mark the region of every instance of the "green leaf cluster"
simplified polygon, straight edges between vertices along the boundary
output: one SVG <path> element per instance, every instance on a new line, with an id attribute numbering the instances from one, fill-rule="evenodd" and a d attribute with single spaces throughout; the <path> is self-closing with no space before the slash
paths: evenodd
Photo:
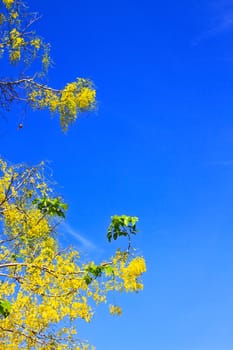
<path id="1" fill-rule="evenodd" d="M 107 234 L 107 238 L 110 243 L 113 238 L 115 240 L 119 238 L 117 237 L 124 236 L 128 236 L 128 237 L 132 234 L 136 234 L 137 232 L 136 225 L 138 221 L 138 217 L 124 215 L 118 216 L 119 215 L 115 215 L 111 217 L 111 223 L 109 226 Z"/>
<path id="2" fill-rule="evenodd" d="M 84 279 L 88 286 L 94 279 L 96 279 L 102 276 L 102 275 L 104 272 L 106 276 L 109 276 L 114 273 L 114 270 L 112 266 L 107 263 L 106 263 L 102 265 L 96 265 L 92 263 L 85 269 L 86 271 L 86 275 L 85 273 Z"/>
<path id="3" fill-rule="evenodd" d="M 91 264 L 87 266 L 86 271 L 86 276 L 85 274 L 84 279 L 88 286 L 94 279 L 101 277 L 101 276 L 105 268 L 105 266 L 98 265 L 92 264 Z"/>
<path id="4" fill-rule="evenodd" d="M 36 204 L 38 209 L 44 214 L 46 214 L 52 216 L 56 216 L 60 217 L 65 218 L 65 212 L 68 208 L 68 205 L 65 203 L 61 202 L 61 201 L 58 197 L 53 199 L 46 197 L 42 197 L 44 198 L 37 198 L 33 200 L 33 204 Z"/>

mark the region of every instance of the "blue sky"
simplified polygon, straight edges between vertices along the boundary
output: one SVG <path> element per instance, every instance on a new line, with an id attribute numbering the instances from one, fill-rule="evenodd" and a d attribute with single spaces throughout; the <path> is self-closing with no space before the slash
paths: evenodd
<path id="1" fill-rule="evenodd" d="M 37 26 L 38 30 L 52 45 L 51 53 L 56 65 L 50 72 L 50 83 L 58 88 L 80 76 L 91 78 L 96 83 L 99 104 L 97 113 L 82 116 L 66 135 L 60 132 L 58 117 L 51 118 L 47 112 L 29 112 L 25 115 L 18 111 L 10 111 L 0 122 L 0 143 L 2 156 L 13 162 L 38 163 L 41 159 L 49 160 L 59 190 L 69 204 L 68 225 L 62 228 L 67 242 L 81 247 L 87 255 L 99 258 L 109 255 L 110 249 L 105 241 L 105 232 L 111 215 L 123 213 L 140 216 L 140 232 L 135 244 L 147 259 L 148 271 L 144 278 L 146 290 L 136 295 L 116 296 L 116 301 L 125 308 L 122 318 L 110 318 L 104 308 L 99 309 L 91 325 L 81 327 L 80 337 L 88 338 L 100 350 L 138 349 L 179 350 L 233 350 L 233 344 L 233 261 L 232 257 L 233 243 L 233 53 L 233 2 L 220 0 L 184 1 L 120 0 L 111 2 L 104 0 L 68 1 L 40 1 L 30 0 L 31 8 L 44 14 Z M 17 125 L 23 119 L 24 129 L 18 130 Z"/>

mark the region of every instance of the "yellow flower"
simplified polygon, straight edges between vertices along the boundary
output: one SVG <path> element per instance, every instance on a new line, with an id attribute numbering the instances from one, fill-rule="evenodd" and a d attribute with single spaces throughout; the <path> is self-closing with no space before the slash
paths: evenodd
<path id="1" fill-rule="evenodd" d="M 3 2 L 8 9 L 13 5 L 14 1 L 15 0 L 3 0 Z"/>
<path id="2" fill-rule="evenodd" d="M 16 12 L 12 12 L 11 15 L 12 18 L 15 19 L 18 17 L 18 13 Z"/>
<path id="3" fill-rule="evenodd" d="M 120 316 L 122 313 L 122 311 L 121 307 L 113 305 L 110 305 L 109 307 L 110 313 L 111 315 L 115 315 Z"/>
<path id="4" fill-rule="evenodd" d="M 31 40 L 30 44 L 36 48 L 34 49 L 39 49 L 41 45 L 41 41 L 38 37 L 37 39 Z"/>

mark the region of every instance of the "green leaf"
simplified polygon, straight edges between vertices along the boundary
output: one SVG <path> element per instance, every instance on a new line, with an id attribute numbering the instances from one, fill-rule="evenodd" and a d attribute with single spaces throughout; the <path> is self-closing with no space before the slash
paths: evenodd
<path id="1" fill-rule="evenodd" d="M 105 268 L 104 269 L 106 276 L 109 276 L 113 274 L 114 272 L 114 270 L 112 266 L 108 265 L 103 267 Z"/>
<path id="2" fill-rule="evenodd" d="M 92 264 L 93 265 L 89 265 L 86 270 L 90 273 L 96 278 L 101 276 L 102 274 L 103 268 L 105 267 L 101 266 L 97 266 Z"/>
<path id="3" fill-rule="evenodd" d="M 93 280 L 89 274 L 86 274 L 84 277 L 84 279 L 87 285 L 89 285 L 92 281 Z"/>
<path id="4" fill-rule="evenodd" d="M 10 310 L 11 306 L 10 302 L 6 300 L 0 300 L 0 314 L 5 318 L 10 314 Z"/>

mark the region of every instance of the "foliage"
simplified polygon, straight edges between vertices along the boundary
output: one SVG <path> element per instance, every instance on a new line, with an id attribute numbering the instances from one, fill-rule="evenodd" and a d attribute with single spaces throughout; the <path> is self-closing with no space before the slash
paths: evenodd
<path id="1" fill-rule="evenodd" d="M 0 56 L 6 60 L 12 66 L 14 66 L 15 77 L 12 79 L 0 78 L 0 104 L 3 109 L 7 110 L 11 107 L 13 102 L 23 103 L 31 105 L 35 109 L 42 109 L 47 108 L 52 113 L 58 113 L 60 117 L 60 123 L 64 132 L 75 121 L 81 112 L 93 110 L 96 104 L 96 92 L 92 82 L 88 79 L 78 78 L 73 82 L 69 83 L 62 89 L 57 89 L 45 84 L 48 68 L 51 66 L 50 47 L 32 28 L 33 25 L 39 18 L 38 14 L 29 12 L 25 3 L 19 0 L 1 0 L 0 5 Z M 36 67 L 36 72 L 32 67 Z M 41 67 L 38 73 L 39 66 Z"/>
<path id="2" fill-rule="evenodd" d="M 65 218 L 65 210 L 69 209 L 68 208 L 68 205 L 64 203 L 58 198 L 54 198 L 52 199 L 48 197 L 43 197 L 40 199 L 41 198 L 36 198 L 33 200 L 33 204 L 36 204 L 38 209 L 44 214 L 46 214 L 46 213 L 51 216 L 56 216 L 60 217 Z"/>
<path id="3" fill-rule="evenodd" d="M 77 321 L 81 319 L 89 323 L 98 304 L 107 302 L 111 315 L 121 315 L 122 311 L 119 306 L 109 303 L 112 292 L 136 292 L 144 288 L 140 278 L 146 270 L 145 259 L 137 255 L 131 245 L 131 236 L 136 234 L 138 218 L 124 215 L 113 216 L 107 232 L 107 238 L 109 242 L 122 236 L 127 238 L 126 248 L 117 250 L 113 256 L 106 261 L 98 263 L 83 261 L 78 251 L 72 248 L 62 249 L 57 239 L 59 223 L 65 218 L 68 207 L 47 183 L 43 163 L 33 167 L 22 165 L 11 165 L 0 158 L 0 333 L 0 350 L 23 349 L 41 350 L 86 349 L 91 348 L 77 336 Z M 49 108 L 50 112 L 59 114 L 63 132 L 74 122 L 81 112 L 92 110 L 96 104 L 96 92 L 92 83 L 89 79 L 78 78 L 61 89 L 56 89 L 44 83 L 48 69 L 51 64 L 50 46 L 31 28 L 40 16 L 30 12 L 24 2 L 19 0 L 0 0 L 0 50 L 1 58 L 8 62 L 13 78 L 0 78 L 0 105 L 3 110 L 9 110 L 16 101 L 37 109 Z"/>
<path id="4" fill-rule="evenodd" d="M 146 270 L 144 258 L 134 255 L 132 250 L 117 250 L 114 256 L 107 261 L 96 265 L 94 262 L 83 263 L 78 252 L 73 249 L 60 250 L 55 235 L 57 224 L 65 214 L 66 207 L 61 200 L 55 196 L 44 180 L 44 174 L 43 165 L 31 168 L 22 165 L 12 166 L 1 160 L 0 165 L 1 172 L 0 185 L 0 208 L 2 232 L 0 236 L 0 312 L 1 316 L 0 325 L 0 344 L 4 344 L 4 349 L 12 349 L 12 343 L 16 349 L 22 348 L 29 349 L 85 349 L 84 345 L 75 337 L 76 329 L 72 327 L 70 322 L 80 319 L 90 322 L 94 311 L 94 304 L 108 303 L 108 293 L 112 291 L 123 291 L 130 292 L 142 290 L 143 286 L 140 280 L 142 273 Z M 119 306 L 110 304 L 110 314 L 122 314 Z M 130 224 L 136 225 L 135 218 L 125 217 L 125 229 Z M 113 217 L 112 225 L 117 217 Z M 60 208 L 64 210 L 61 215 Z"/>
<path id="5" fill-rule="evenodd" d="M 118 216 L 119 215 L 115 215 L 111 217 L 112 221 L 108 229 L 108 231 L 107 238 L 110 243 L 112 239 L 116 240 L 118 237 L 123 236 L 128 236 L 128 237 L 130 241 L 130 235 L 133 234 L 135 235 L 137 231 L 136 228 L 136 223 L 138 222 L 138 218 L 124 215 Z"/>

